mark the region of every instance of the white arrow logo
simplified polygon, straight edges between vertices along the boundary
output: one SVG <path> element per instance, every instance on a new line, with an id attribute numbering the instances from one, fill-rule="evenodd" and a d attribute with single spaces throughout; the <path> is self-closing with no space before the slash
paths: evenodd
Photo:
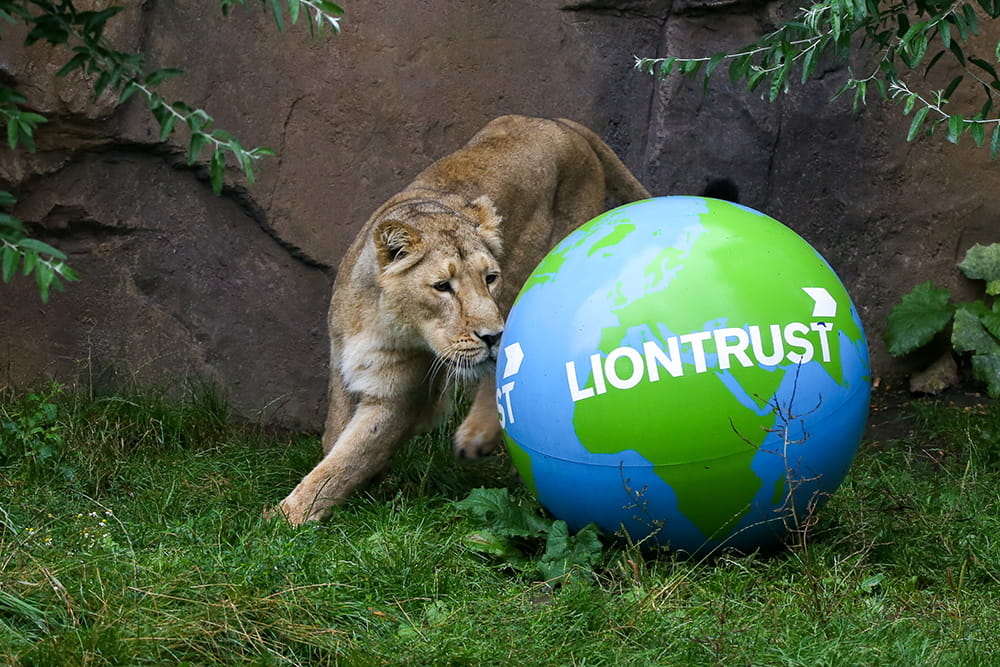
<path id="1" fill-rule="evenodd" d="M 804 287 L 803 290 L 813 299 L 815 304 L 812 315 L 815 318 L 831 318 L 836 316 L 837 308 L 837 303 L 825 288 L 817 287 Z"/>
<path id="2" fill-rule="evenodd" d="M 506 362 L 502 377 L 505 379 L 517 373 L 524 358 L 524 353 L 519 343 L 515 342 L 505 347 L 504 352 L 506 358 Z"/>

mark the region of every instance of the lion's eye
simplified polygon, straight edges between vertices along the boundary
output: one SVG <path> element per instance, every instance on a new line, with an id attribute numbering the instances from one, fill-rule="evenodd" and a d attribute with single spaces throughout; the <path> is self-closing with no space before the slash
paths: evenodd
<path id="1" fill-rule="evenodd" d="M 485 281 L 487 285 L 491 285 L 495 283 L 499 278 L 499 274 L 492 273 L 485 276 Z"/>
<path id="2" fill-rule="evenodd" d="M 450 293 L 453 291 L 451 283 L 448 281 L 440 281 L 433 284 L 434 289 L 440 292 L 446 293 Z"/>

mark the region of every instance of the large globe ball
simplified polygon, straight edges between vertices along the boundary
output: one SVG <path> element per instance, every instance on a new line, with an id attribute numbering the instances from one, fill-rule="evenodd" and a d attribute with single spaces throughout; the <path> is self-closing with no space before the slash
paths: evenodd
<path id="1" fill-rule="evenodd" d="M 869 408 L 870 374 L 867 343 L 858 314 L 837 275 L 810 245 L 781 223 L 742 205 L 701 197 L 661 197 L 619 207 L 581 226 L 551 251 L 528 278 L 509 315 L 497 363 L 497 404 L 506 443 L 520 475 L 547 509 L 575 530 L 595 521 L 603 531 L 693 554 L 731 547 L 746 551 L 773 547 L 813 515 L 842 482 L 859 445 Z"/>

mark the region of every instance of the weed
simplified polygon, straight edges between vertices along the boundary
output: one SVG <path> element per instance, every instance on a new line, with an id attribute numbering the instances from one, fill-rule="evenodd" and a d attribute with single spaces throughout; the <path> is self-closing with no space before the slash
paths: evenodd
<path id="1" fill-rule="evenodd" d="M 30 393 L 21 400 L 11 404 L 0 404 L 0 465 L 25 465 L 29 478 L 38 479 L 54 474 L 65 478 L 72 478 L 72 469 L 62 463 L 66 445 L 62 436 L 62 427 L 58 420 L 58 409 L 55 402 L 62 394 L 62 388 L 55 383 L 44 390 Z"/>

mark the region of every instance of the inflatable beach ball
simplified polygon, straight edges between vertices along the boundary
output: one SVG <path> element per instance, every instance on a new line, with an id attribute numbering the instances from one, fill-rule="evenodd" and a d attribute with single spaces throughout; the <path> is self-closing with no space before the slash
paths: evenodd
<path id="1" fill-rule="evenodd" d="M 523 480 L 551 513 L 577 530 L 594 521 L 606 532 L 692 554 L 730 547 L 746 551 L 774 547 L 825 503 L 844 478 L 860 443 L 869 408 L 870 374 L 867 343 L 857 311 L 832 268 L 807 242 L 779 222 L 744 206 L 702 197 L 660 197 L 623 206 L 597 217 L 568 236 L 545 257 L 525 283 L 508 317 L 497 362 L 497 406 L 507 447 Z"/>

